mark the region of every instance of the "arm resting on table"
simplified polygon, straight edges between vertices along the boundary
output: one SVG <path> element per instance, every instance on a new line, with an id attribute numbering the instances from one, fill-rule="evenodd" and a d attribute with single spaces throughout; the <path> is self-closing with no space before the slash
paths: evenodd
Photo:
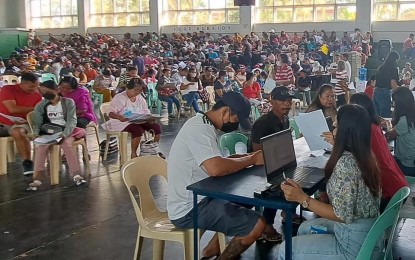
<path id="1" fill-rule="evenodd" d="M 205 169 L 209 176 L 217 177 L 222 176 L 229 175 L 233 173 L 237 172 L 247 167 L 255 164 L 255 160 L 252 154 L 244 157 L 238 158 L 229 158 L 217 157 L 211 158 L 203 162 L 202 165 Z"/>

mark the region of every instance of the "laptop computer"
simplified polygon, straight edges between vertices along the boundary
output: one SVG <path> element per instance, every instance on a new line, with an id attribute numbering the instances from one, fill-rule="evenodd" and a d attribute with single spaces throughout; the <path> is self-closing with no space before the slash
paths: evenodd
<path id="1" fill-rule="evenodd" d="M 292 137 L 291 128 L 262 138 L 261 137 L 261 142 L 264 158 L 267 181 L 273 186 L 270 187 L 279 187 L 281 183 L 285 180 L 284 177 L 292 179 L 297 182 L 304 189 L 310 189 L 319 184 L 325 177 L 324 170 L 322 169 L 310 167 L 297 167 L 297 162 Z"/>

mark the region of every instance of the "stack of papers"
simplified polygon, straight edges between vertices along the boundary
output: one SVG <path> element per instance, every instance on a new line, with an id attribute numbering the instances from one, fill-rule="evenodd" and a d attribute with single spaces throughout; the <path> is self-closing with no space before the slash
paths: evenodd
<path id="1" fill-rule="evenodd" d="M 330 131 L 325 118 L 321 109 L 313 112 L 302 114 L 298 116 L 294 117 L 296 123 L 304 137 L 311 151 L 314 151 L 332 148 L 332 145 L 325 141 L 323 136 L 321 136 L 323 132 L 328 132 Z"/>
<path id="2" fill-rule="evenodd" d="M 128 117 L 129 122 L 143 122 L 158 119 L 163 117 L 157 114 L 132 114 L 132 115 Z"/>
<path id="3" fill-rule="evenodd" d="M 15 123 L 25 123 L 28 122 L 24 119 L 19 117 L 16 117 L 8 115 L 1 113 L 0 112 L 0 116 L 2 116 L 6 118 L 12 122 Z"/>
<path id="4" fill-rule="evenodd" d="M 35 144 L 52 144 L 59 143 L 62 139 L 61 135 L 62 133 L 60 132 L 52 135 L 44 135 L 37 138 L 34 141 Z"/>

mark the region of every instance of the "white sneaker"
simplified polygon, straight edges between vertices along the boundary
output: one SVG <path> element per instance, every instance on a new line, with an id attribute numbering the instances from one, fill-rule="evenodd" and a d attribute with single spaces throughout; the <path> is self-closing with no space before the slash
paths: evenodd
<path id="1" fill-rule="evenodd" d="M 77 186 L 81 185 L 87 182 L 86 181 L 83 177 L 82 177 L 79 175 L 75 175 L 73 178 L 73 180 Z"/>
<path id="2" fill-rule="evenodd" d="M 35 180 L 31 183 L 30 183 L 28 188 L 26 189 L 29 191 L 37 191 L 39 186 L 43 185 L 42 184 L 42 182 L 38 180 Z"/>

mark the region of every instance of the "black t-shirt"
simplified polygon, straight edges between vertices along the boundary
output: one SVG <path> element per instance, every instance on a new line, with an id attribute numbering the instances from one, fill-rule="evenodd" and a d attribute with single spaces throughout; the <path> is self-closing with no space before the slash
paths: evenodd
<path id="1" fill-rule="evenodd" d="M 304 77 L 303 79 L 303 77 L 299 77 L 297 78 L 298 86 L 302 88 L 312 87 L 311 86 L 312 82 L 310 77 L 308 76 Z"/>
<path id="2" fill-rule="evenodd" d="M 259 144 L 260 144 L 260 139 L 264 137 L 284 130 L 289 128 L 289 120 L 287 116 L 286 115 L 282 123 L 279 118 L 271 111 L 266 114 L 262 115 L 261 117 L 256 120 L 251 130 L 250 146 L 248 150 L 252 152 L 253 148 L 252 143 Z"/>
<path id="3" fill-rule="evenodd" d="M 377 72 L 376 77 L 376 88 L 380 88 L 391 89 L 391 80 L 396 80 L 397 83 L 399 80 L 398 70 L 397 67 L 390 67 L 386 68 L 385 68 Z"/>

